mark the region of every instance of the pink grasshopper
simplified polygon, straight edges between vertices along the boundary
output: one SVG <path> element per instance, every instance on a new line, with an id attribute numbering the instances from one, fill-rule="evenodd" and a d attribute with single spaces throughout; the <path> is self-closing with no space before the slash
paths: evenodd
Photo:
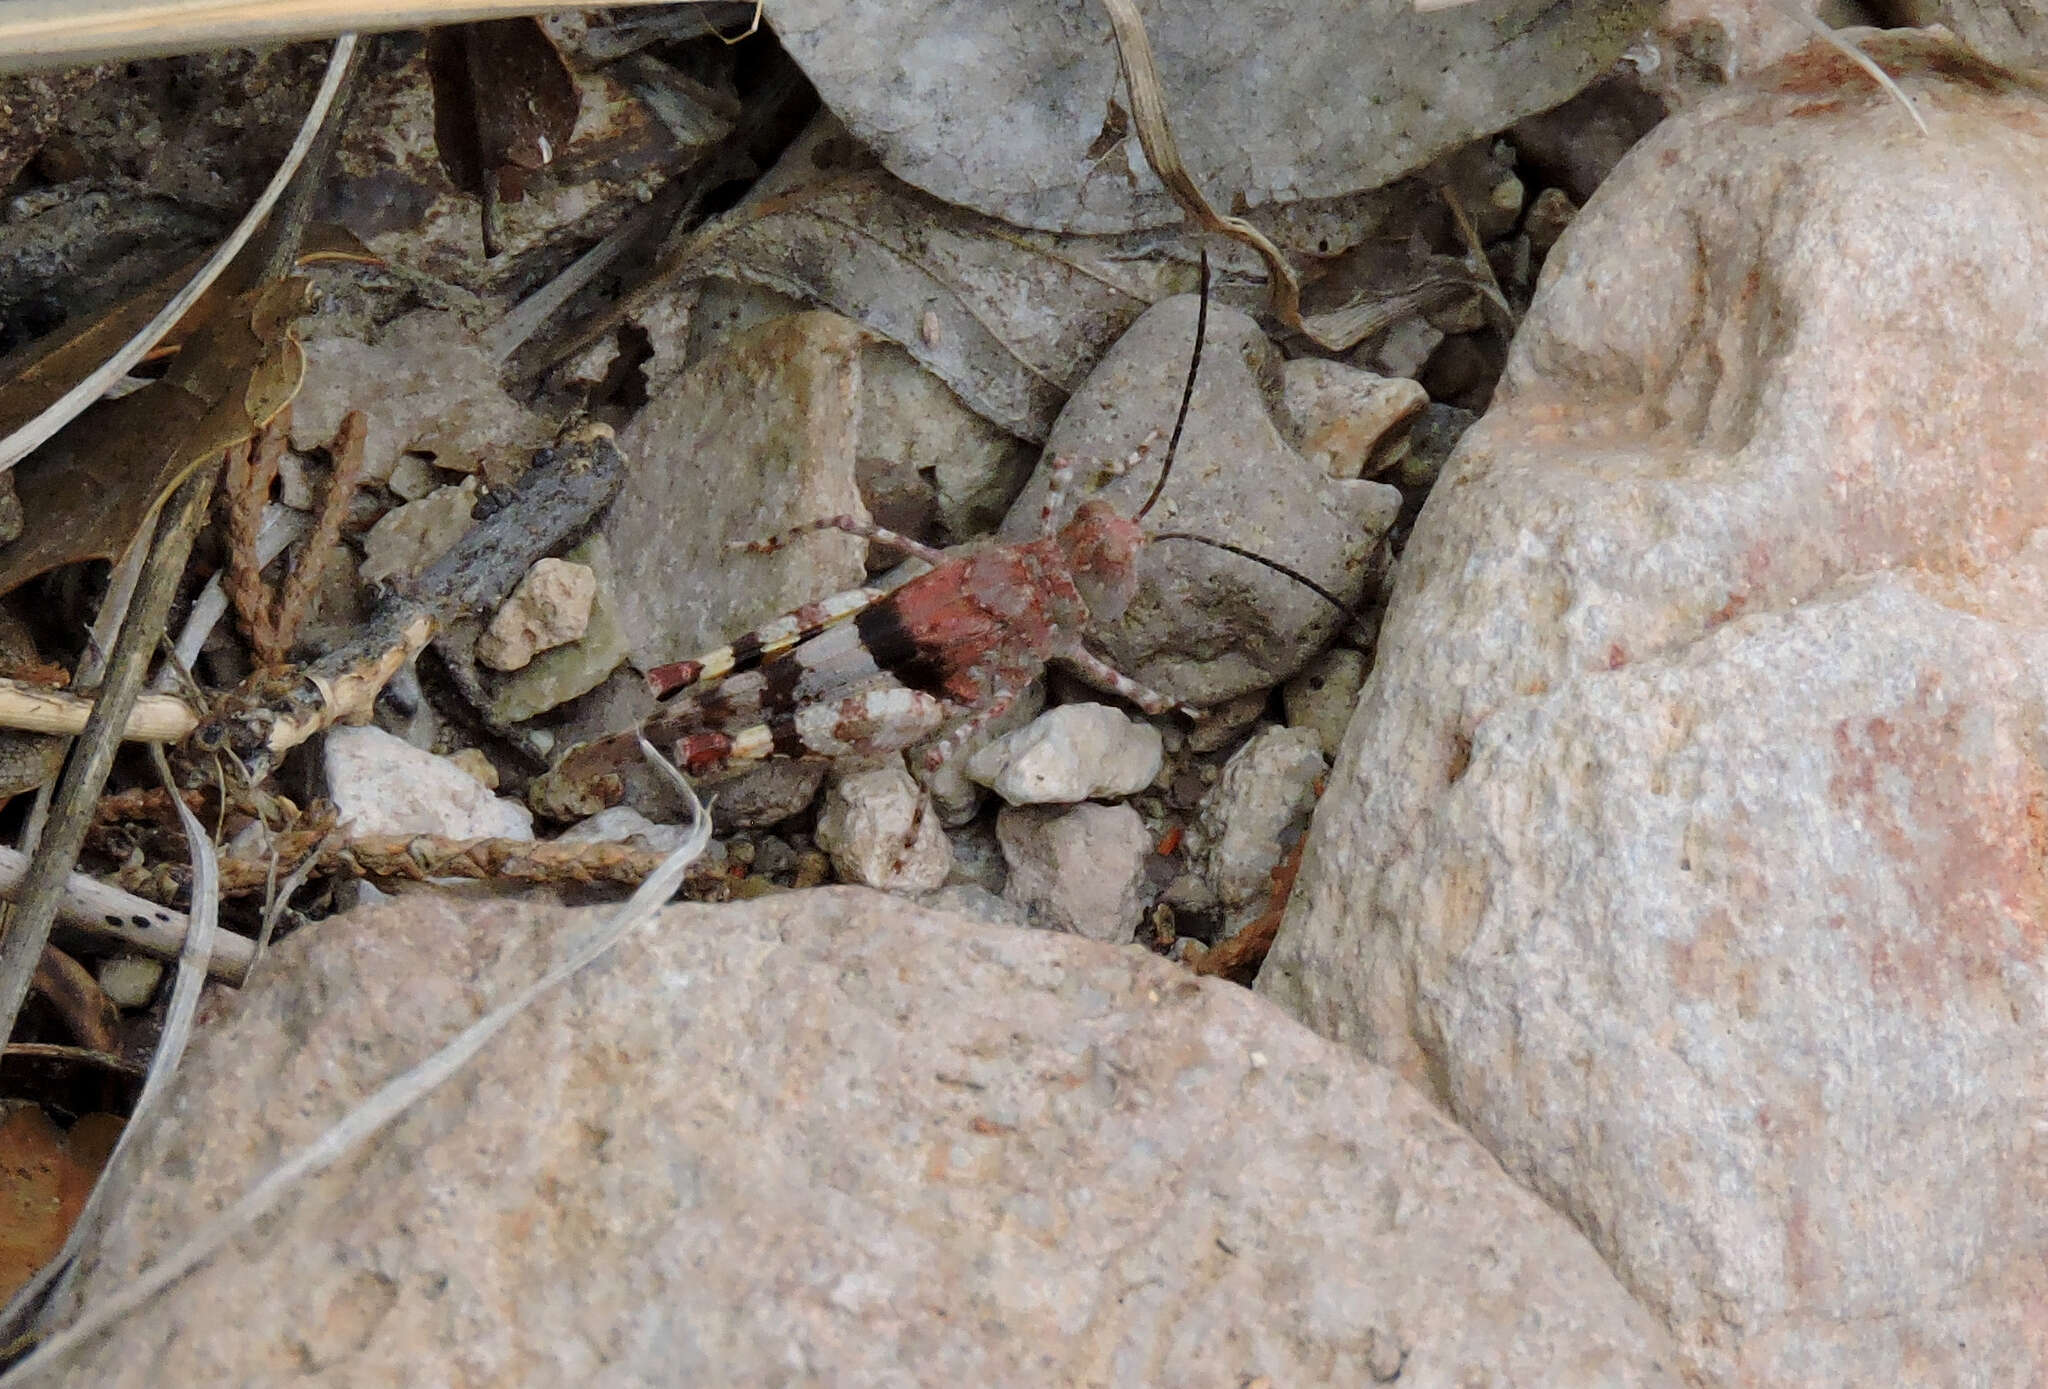
<path id="1" fill-rule="evenodd" d="M 650 741 L 673 746 L 678 766 L 703 777 L 769 757 L 822 759 L 890 753 L 925 741 L 955 722 L 923 755 L 926 769 L 934 769 L 1005 711 L 1051 662 L 1157 716 L 1182 706 L 1120 673 L 1084 645 L 1088 622 L 1115 620 L 1136 593 L 1136 557 L 1151 540 L 1184 538 L 1272 566 L 1346 612 L 1344 602 L 1294 570 L 1225 542 L 1178 532 L 1149 534 L 1141 523 L 1164 491 L 1193 398 L 1207 321 L 1207 257 L 1188 377 L 1159 477 L 1142 507 L 1127 519 L 1104 500 L 1085 501 L 1063 527 L 1056 523 L 1072 469 L 1069 461 L 1055 458 L 1037 538 L 1021 543 L 977 542 L 942 551 L 848 515 L 820 519 L 742 547 L 763 554 L 817 529 L 843 530 L 924 560 L 932 569 L 892 589 L 859 588 L 808 604 L 710 653 L 647 671 L 649 686 L 668 703 L 643 726 Z M 572 748 L 536 786 L 535 804 L 563 815 L 590 813 L 617 794 L 610 778 L 637 756 L 637 729 Z"/>

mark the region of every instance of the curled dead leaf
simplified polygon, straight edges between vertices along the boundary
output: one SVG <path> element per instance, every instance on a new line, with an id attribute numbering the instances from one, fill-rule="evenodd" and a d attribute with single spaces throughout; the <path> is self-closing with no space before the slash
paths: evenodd
<path id="1" fill-rule="evenodd" d="M 63 564 L 118 556 L 143 532 L 164 499 L 197 468 L 219 459 L 228 447 L 248 439 L 295 396 L 304 373 L 304 356 L 290 322 L 311 304 L 309 282 L 291 277 L 240 296 L 202 326 L 162 380 L 89 411 L 14 471 L 27 525 L 20 538 L 0 549 L 0 595 Z"/>

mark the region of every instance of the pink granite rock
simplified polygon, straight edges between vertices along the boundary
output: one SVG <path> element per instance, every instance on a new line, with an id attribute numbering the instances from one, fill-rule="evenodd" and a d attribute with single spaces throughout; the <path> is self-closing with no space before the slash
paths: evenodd
<path id="1" fill-rule="evenodd" d="M 1628 155 L 1555 248 L 1493 411 L 1468 433 L 1414 529 L 1370 677 L 1315 822 L 1293 903 L 1259 988 L 1316 1027 L 1428 1086 L 1516 1175 L 1580 1224 L 1630 1288 L 1664 1316 L 1700 1384 L 2048 1382 L 2048 1138 L 2048 871 L 2048 293 L 2048 104 L 1977 60 L 1922 38 L 1870 41 L 1914 97 L 1932 138 L 1833 53 L 1814 48 L 1664 124 Z"/>
<path id="2" fill-rule="evenodd" d="M 1137 952 L 924 911 L 874 892 L 838 890 L 668 912 L 518 1021 L 445 1089 L 72 1362 L 61 1382 L 105 1389 L 167 1384 L 1234 1384 L 1635 1385 L 1676 1383 L 1670 1346 L 1579 1237 L 1404 1083 L 1302 1029 L 1249 994 Z M 102 1296 L 351 1105 L 573 947 L 595 917 L 542 907 L 418 898 L 313 926 L 277 948 L 261 983 L 197 1039 L 163 1126 L 135 1144 L 113 1226 L 88 1257 L 83 1296 Z"/>

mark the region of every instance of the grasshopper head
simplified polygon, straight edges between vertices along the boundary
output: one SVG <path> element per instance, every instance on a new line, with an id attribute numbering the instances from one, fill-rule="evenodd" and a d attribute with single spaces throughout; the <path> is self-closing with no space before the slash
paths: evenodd
<path id="1" fill-rule="evenodd" d="M 1096 499 L 1083 503 L 1058 534 L 1058 545 L 1092 618 L 1111 622 L 1120 617 L 1134 595 L 1137 584 L 1135 560 L 1146 539 L 1140 524 L 1118 514 L 1106 500 Z"/>

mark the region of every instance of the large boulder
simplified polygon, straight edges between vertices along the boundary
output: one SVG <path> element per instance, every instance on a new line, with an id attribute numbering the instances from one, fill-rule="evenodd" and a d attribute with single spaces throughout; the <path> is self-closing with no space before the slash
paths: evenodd
<path id="1" fill-rule="evenodd" d="M 1919 106 L 1931 139 L 1839 56 L 1814 48 L 1667 123 L 1627 156 L 1554 251 L 1492 412 L 1463 439 L 1405 551 L 1374 668 L 1316 818 L 1292 904 L 1259 988 L 1312 1025 L 1425 1085 L 1521 1179 L 1573 1218 L 1679 1339 L 1691 1376 L 1711 1384 L 2048 1383 L 2048 1345 L 2039 1334 L 2048 1279 L 2048 1070 L 2048 528 L 2048 294 L 2048 104 L 1975 59 L 1921 38 L 1869 42 Z"/>
<path id="2" fill-rule="evenodd" d="M 1352 1384 L 1674 1384 L 1672 1349 L 1581 1238 L 1406 1084 L 1298 1026 L 1252 996 L 1139 952 L 923 911 L 877 893 L 843 888 L 720 907 L 675 907 L 523 1016 L 450 1084 L 71 1362 L 60 1382 L 99 1389 L 160 1384 L 1129 1384 Z M 428 895 L 322 923 L 279 946 L 262 980 L 198 1038 L 161 1126 L 138 1137 L 118 1176 L 126 1197 L 86 1261 L 85 1300 L 112 1293 L 286 1154 L 565 953 L 595 924 L 594 913 L 498 903 L 461 907 Z"/>

